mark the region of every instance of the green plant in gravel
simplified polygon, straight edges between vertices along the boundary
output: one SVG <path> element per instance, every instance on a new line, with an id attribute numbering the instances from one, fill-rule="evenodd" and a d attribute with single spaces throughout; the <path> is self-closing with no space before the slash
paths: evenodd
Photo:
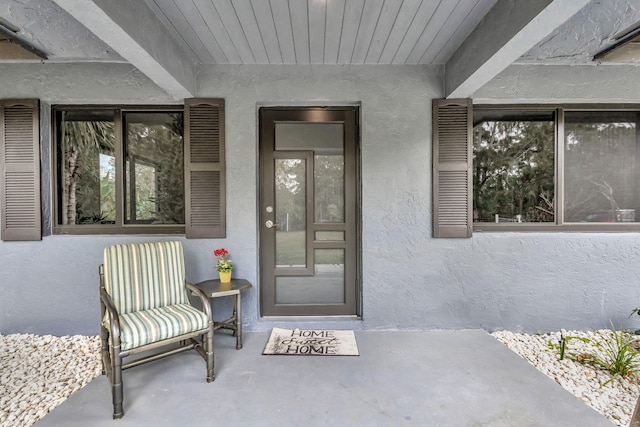
<path id="1" fill-rule="evenodd" d="M 562 333 L 558 344 L 554 343 L 549 340 L 547 344 L 549 348 L 558 352 L 560 356 L 560 360 L 563 360 L 565 357 L 573 361 L 577 361 L 581 358 L 582 354 L 577 354 L 574 352 L 567 351 L 570 340 L 578 340 L 586 343 L 590 343 L 592 341 L 590 339 L 583 337 L 567 336 Z"/>
<path id="2" fill-rule="evenodd" d="M 589 364 L 603 368 L 612 374 L 611 378 L 601 385 L 607 384 L 617 377 L 637 377 L 640 372 L 640 353 L 636 348 L 636 341 L 632 335 L 622 330 L 617 331 L 612 326 L 611 335 L 599 333 L 597 338 L 591 339 L 585 337 L 565 336 L 563 333 L 558 344 L 549 341 L 548 346 L 558 352 L 561 360 L 565 357 L 573 361 L 584 364 Z M 568 345 L 569 341 L 574 339 L 579 340 L 594 347 L 598 350 L 597 354 L 583 352 L 579 353 L 568 351 Z"/>
<path id="3" fill-rule="evenodd" d="M 617 331 L 612 328 L 612 337 L 601 337 L 602 339 L 595 342 L 594 345 L 603 352 L 603 357 L 595 357 L 593 363 L 607 370 L 613 375 L 611 379 L 605 382 L 603 385 L 608 383 L 618 376 L 626 377 L 631 376 L 636 377 L 640 369 L 640 362 L 639 358 L 640 354 L 636 349 L 634 345 L 635 340 L 632 335 L 622 330 Z"/>

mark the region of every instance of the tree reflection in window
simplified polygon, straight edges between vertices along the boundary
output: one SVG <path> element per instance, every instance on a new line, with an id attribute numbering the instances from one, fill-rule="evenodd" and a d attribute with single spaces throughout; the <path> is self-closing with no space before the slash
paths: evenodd
<path id="1" fill-rule="evenodd" d="M 565 112 L 565 181 L 564 216 L 566 222 L 635 222 L 640 220 L 636 213 L 640 205 L 640 194 L 637 189 L 639 148 L 637 126 L 638 112 Z"/>
<path id="2" fill-rule="evenodd" d="M 174 111 L 124 112 L 113 109 L 70 109 L 56 111 L 58 134 L 57 154 L 58 162 L 58 224 L 65 225 L 94 224 L 184 224 L 185 207 L 184 198 L 184 172 L 183 113 Z M 117 179 L 123 179 L 122 185 L 116 186 Z M 123 178 L 117 178 L 119 172 Z"/>
<path id="3" fill-rule="evenodd" d="M 113 161 L 115 153 L 113 111 L 68 111 L 61 113 L 60 129 L 62 137 L 59 152 L 59 179 L 61 183 L 59 194 L 60 204 L 60 216 L 62 224 L 97 224 L 113 223 L 115 219 L 115 165 Z"/>
<path id="4" fill-rule="evenodd" d="M 478 117 L 474 117 L 473 168 L 473 178 L 474 222 L 554 222 L 554 170 L 555 124 L 552 112 L 521 112 L 516 116 L 511 117 L 503 112 L 479 112 Z"/>
<path id="5" fill-rule="evenodd" d="M 126 223 L 184 224 L 184 169 L 183 146 L 183 122 L 182 113 L 136 113 L 123 114 L 126 128 L 125 155 L 126 160 L 125 177 L 125 201 Z"/>

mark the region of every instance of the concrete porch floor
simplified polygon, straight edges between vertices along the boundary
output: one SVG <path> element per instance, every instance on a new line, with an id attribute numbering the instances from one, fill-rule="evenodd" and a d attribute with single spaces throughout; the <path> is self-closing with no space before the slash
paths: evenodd
<path id="1" fill-rule="evenodd" d="M 110 391 L 105 376 L 100 376 L 42 419 L 36 426 L 218 426 L 518 426 L 613 426 L 608 420 L 541 373 L 484 331 L 478 330 L 455 331 L 356 331 L 360 357 L 296 356 L 262 356 L 262 351 L 269 336 L 268 332 L 245 333 L 243 350 L 235 350 L 235 339 L 225 332 L 216 335 L 216 381 L 206 384 L 204 360 L 192 350 L 123 372 L 125 416 L 119 421 L 113 421 Z"/>

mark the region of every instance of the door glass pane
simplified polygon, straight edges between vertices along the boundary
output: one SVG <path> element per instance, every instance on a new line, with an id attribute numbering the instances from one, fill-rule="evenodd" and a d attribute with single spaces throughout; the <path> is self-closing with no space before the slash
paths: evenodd
<path id="1" fill-rule="evenodd" d="M 275 128 L 276 137 L 275 142 L 276 150 L 301 150 L 314 152 L 314 175 L 315 207 L 314 222 L 344 222 L 344 125 L 340 123 L 276 123 Z"/>
<path id="2" fill-rule="evenodd" d="M 65 225 L 80 224 L 111 224 L 115 222 L 115 147 L 114 110 L 69 110 L 58 112 L 57 119 L 61 135 L 58 150 L 60 162 L 58 185 L 59 224 Z"/>
<path id="3" fill-rule="evenodd" d="M 315 257 L 314 276 L 300 276 L 296 277 L 286 276 L 276 277 L 276 304 L 339 304 L 345 302 L 344 287 L 344 249 L 315 249 Z"/>
<path id="4" fill-rule="evenodd" d="M 306 172 L 306 159 L 292 158 L 287 159 L 277 158 L 275 162 L 275 205 L 276 239 L 276 267 L 306 267 Z"/>
<path id="5" fill-rule="evenodd" d="M 315 223 L 340 223 L 344 222 L 344 157 L 342 153 L 337 154 L 325 155 L 315 155 L 314 168 L 315 208 Z"/>
<path id="6" fill-rule="evenodd" d="M 184 204 L 183 112 L 151 112 L 149 113 L 123 113 L 126 130 L 126 140 L 124 145 L 125 157 L 125 224 L 184 224 Z"/>
<path id="7" fill-rule="evenodd" d="M 640 216 L 637 212 L 640 207 L 640 194 L 637 183 L 640 177 L 640 147 L 637 141 L 637 112 L 566 112 L 565 117 L 565 222 L 640 222 Z"/>
<path id="8" fill-rule="evenodd" d="M 312 150 L 317 154 L 337 154 L 343 152 L 343 124 L 337 123 L 276 123 L 275 128 L 275 150 Z"/>
<path id="9" fill-rule="evenodd" d="M 315 234 L 315 240 L 320 241 L 344 241 L 344 232 L 342 231 L 316 231 Z"/>

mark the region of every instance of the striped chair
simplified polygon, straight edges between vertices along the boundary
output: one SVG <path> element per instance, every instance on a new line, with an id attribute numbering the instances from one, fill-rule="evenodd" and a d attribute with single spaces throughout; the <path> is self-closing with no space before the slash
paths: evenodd
<path id="1" fill-rule="evenodd" d="M 206 359 L 208 383 L 214 380 L 213 322 L 208 296 L 185 280 L 183 248 L 180 242 L 157 242 L 155 243 L 127 244 L 107 247 L 104 252 L 104 264 L 99 267 L 100 280 L 101 328 L 103 370 L 107 375 L 111 386 L 114 409 L 113 419 L 123 417 L 123 399 L 122 370 L 186 350 L 195 349 Z M 174 343 L 170 348 L 123 364 L 122 358 L 144 351 L 157 349 Z M 187 289 L 199 297 L 203 307 L 202 312 L 189 304 Z"/>

